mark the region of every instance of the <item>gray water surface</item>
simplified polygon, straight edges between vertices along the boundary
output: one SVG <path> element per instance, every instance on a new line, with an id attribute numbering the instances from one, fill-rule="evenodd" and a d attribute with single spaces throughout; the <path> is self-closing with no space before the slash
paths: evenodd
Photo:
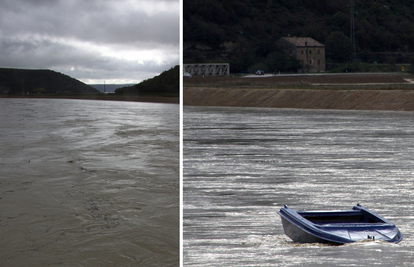
<path id="1" fill-rule="evenodd" d="M 184 196 L 183 241 L 185 266 L 414 266 L 414 199 L 414 112 L 383 112 L 271 109 L 249 108 L 184 107 Z M 358 203 L 378 213 L 397 225 L 404 235 L 404 240 L 397 245 L 378 241 L 366 241 L 340 246 L 295 243 L 284 235 L 280 218 L 276 212 L 285 204 L 297 210 L 337 210 L 350 209 Z"/>
<path id="2" fill-rule="evenodd" d="M 179 259 L 179 105 L 78 100 L 30 99 L 0 99 L 0 266 L 177 266 Z"/>

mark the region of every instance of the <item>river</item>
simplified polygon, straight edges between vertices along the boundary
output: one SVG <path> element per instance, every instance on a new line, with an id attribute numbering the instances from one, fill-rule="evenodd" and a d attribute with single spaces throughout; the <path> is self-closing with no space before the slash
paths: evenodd
<path id="1" fill-rule="evenodd" d="M 164 104 L 104 101 L 46 99 L 4 99 L 0 100 L 0 207 L 0 266 L 177 266 L 179 261 L 179 105 Z"/>
<path id="2" fill-rule="evenodd" d="M 252 108 L 184 107 L 183 163 L 184 178 L 183 236 L 184 266 L 414 266 L 414 207 L 412 198 L 414 191 L 414 112 L 404 112 L 309 110 Z M 376 241 L 355 243 L 339 246 L 316 244 L 299 244 L 292 241 L 284 234 L 280 218 L 276 212 L 285 205 L 298 210 L 332 210 L 351 209 L 357 202 L 395 223 L 404 235 L 403 241 L 397 244 Z"/>

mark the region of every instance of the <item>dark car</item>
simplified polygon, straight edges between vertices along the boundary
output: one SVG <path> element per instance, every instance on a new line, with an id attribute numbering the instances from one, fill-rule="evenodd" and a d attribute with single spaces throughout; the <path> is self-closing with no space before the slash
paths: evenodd
<path id="1" fill-rule="evenodd" d="M 264 75 L 265 72 L 262 70 L 257 70 L 255 74 L 256 75 Z"/>

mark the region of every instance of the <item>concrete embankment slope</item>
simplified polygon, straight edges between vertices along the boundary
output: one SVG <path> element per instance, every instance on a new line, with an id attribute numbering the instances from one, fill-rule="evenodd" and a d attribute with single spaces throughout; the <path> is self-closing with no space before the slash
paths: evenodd
<path id="1" fill-rule="evenodd" d="M 184 87 L 183 95 L 184 105 L 193 106 L 217 106 L 240 107 L 292 108 L 305 109 L 331 109 L 354 110 L 383 110 L 414 111 L 414 91 L 410 90 L 387 90 L 383 89 L 379 90 L 353 90 L 323 89 L 319 90 L 309 89 L 254 89 L 232 88 L 188 88 Z"/>

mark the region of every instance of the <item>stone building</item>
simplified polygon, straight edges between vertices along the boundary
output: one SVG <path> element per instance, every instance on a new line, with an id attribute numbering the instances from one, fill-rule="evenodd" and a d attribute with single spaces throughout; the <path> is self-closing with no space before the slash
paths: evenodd
<path id="1" fill-rule="evenodd" d="M 277 42 L 278 47 L 283 51 L 299 60 L 302 66 L 301 72 L 325 72 L 325 46 L 312 38 L 308 37 L 281 37 Z"/>

